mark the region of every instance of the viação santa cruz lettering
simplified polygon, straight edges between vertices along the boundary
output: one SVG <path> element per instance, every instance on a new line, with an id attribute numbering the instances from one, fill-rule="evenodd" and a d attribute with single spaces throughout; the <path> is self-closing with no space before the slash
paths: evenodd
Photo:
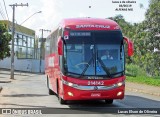
<path id="1" fill-rule="evenodd" d="M 111 27 L 108 25 L 92 25 L 88 24 L 86 25 L 76 25 L 76 28 L 100 28 L 107 29 Z"/>

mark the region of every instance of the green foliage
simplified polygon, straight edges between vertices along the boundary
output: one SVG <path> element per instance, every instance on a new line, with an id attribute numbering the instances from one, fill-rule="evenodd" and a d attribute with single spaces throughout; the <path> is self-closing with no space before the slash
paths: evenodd
<path id="1" fill-rule="evenodd" d="M 147 56 L 143 55 L 146 57 L 146 68 L 149 72 L 148 73 L 153 76 L 160 76 L 160 54 L 155 52 L 154 51 L 155 48 L 159 50 L 160 50 L 160 37 L 158 37 L 154 36 L 160 33 L 160 11 L 159 13 L 160 9 L 160 1 L 158 0 L 150 0 L 150 3 L 149 8 L 146 13 L 146 22 L 145 20 L 146 29 L 148 29 L 148 31 L 146 37 L 146 44 Z"/>
<path id="2" fill-rule="evenodd" d="M 0 23 L 0 60 L 4 60 L 3 59 L 10 56 L 10 50 L 9 43 L 11 40 L 11 36 L 8 32 L 6 27 L 5 26 L 5 25 Z"/>
<path id="3" fill-rule="evenodd" d="M 146 76 L 146 75 L 145 71 L 138 66 L 136 65 L 131 64 L 127 64 L 126 67 L 126 75 L 129 76 L 135 77 L 138 76 Z"/>
<path id="4" fill-rule="evenodd" d="M 118 23 L 122 29 L 123 35 L 128 37 L 133 41 L 134 45 L 134 56 L 130 58 L 130 57 L 127 56 L 127 52 L 126 55 L 126 63 L 129 64 L 135 64 L 141 68 L 150 76 L 160 76 L 160 53 L 153 51 L 157 48 L 160 52 L 160 37 L 155 36 L 155 35 L 160 34 L 160 9 L 160 1 L 158 0 L 150 0 L 150 3 L 149 8 L 146 12 L 145 17 L 146 17 L 144 21 L 140 23 L 136 23 L 132 24 L 128 22 L 127 23 L 122 15 L 118 15 L 113 18 L 110 18 Z M 136 71 L 135 69 L 133 75 L 136 75 Z"/>

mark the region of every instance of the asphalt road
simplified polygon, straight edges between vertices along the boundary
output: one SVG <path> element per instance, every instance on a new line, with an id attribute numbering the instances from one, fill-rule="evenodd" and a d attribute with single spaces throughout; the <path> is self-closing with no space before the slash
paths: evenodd
<path id="1" fill-rule="evenodd" d="M 115 100 L 112 105 L 108 105 L 103 101 L 70 101 L 65 105 L 60 105 L 56 96 L 54 95 L 48 95 L 48 90 L 46 86 L 46 80 L 44 75 L 26 74 L 27 75 L 19 76 L 15 77 L 16 80 L 14 80 L 10 83 L 1 83 L 2 87 L 3 85 L 3 89 L 0 95 L 0 108 L 67 108 L 75 110 L 76 109 L 81 110 L 82 108 L 82 115 L 84 111 L 91 113 L 101 113 L 101 110 L 103 110 L 112 108 L 160 108 L 160 97 L 147 94 L 126 91 L 125 98 L 122 100 Z M 63 115 L 63 112 L 59 112 L 62 113 Z M 94 111 L 97 110 L 96 112 Z"/>

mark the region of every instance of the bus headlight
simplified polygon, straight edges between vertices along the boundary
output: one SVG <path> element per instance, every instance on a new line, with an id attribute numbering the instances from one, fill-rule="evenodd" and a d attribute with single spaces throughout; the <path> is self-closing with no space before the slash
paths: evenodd
<path id="1" fill-rule="evenodd" d="M 63 84 L 64 84 L 71 87 L 77 87 L 77 84 L 71 83 L 72 82 L 68 82 L 64 80 L 63 79 Z"/>
<path id="2" fill-rule="evenodd" d="M 68 86 L 72 86 L 71 87 L 75 84 L 69 82 L 68 81 Z"/>
<path id="3" fill-rule="evenodd" d="M 69 97 L 70 96 L 73 96 L 73 93 L 72 92 L 68 92 Z"/>
<path id="4" fill-rule="evenodd" d="M 118 96 L 122 95 L 122 92 L 118 92 L 117 95 Z"/>
<path id="5" fill-rule="evenodd" d="M 119 87 L 123 85 L 124 83 L 124 81 L 122 82 L 117 83 L 118 88 Z"/>

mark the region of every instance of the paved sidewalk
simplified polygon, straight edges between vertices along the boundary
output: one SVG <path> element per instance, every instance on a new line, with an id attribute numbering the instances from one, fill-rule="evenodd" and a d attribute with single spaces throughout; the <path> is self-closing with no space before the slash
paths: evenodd
<path id="1" fill-rule="evenodd" d="M 158 87 L 154 86 L 152 86 L 143 84 L 128 82 L 126 82 L 126 90 L 133 92 L 138 92 L 152 95 L 159 96 L 160 96 L 160 87 L 156 86 Z"/>
<path id="2" fill-rule="evenodd" d="M 0 83 L 10 83 L 11 82 L 10 75 L 10 71 L 5 70 L 1 70 L 0 68 Z M 17 74 L 17 73 L 16 72 L 16 74 Z"/>
<path id="3" fill-rule="evenodd" d="M 159 96 L 160 96 L 160 87 L 151 86 L 143 84 L 134 83 L 130 82 L 126 82 L 126 90 L 129 91 L 134 92 L 138 92 L 152 95 Z M 8 71 L 0 70 L 0 93 L 2 90 L 4 85 L 6 86 L 7 84 L 12 82 L 13 80 L 10 79 L 10 71 Z M 33 74 L 21 72 L 15 72 L 15 79 L 18 78 L 27 77 L 33 75 Z"/>
<path id="4" fill-rule="evenodd" d="M 12 82 L 13 81 L 17 79 L 15 78 L 21 78 L 24 77 L 22 78 L 27 77 L 33 75 L 33 74 L 25 72 L 21 72 L 15 71 L 14 74 L 14 79 L 10 79 L 10 70 L 6 70 L 0 69 L 0 94 L 3 89 L 3 86 L 7 86 L 7 84 Z"/>
<path id="5" fill-rule="evenodd" d="M 0 69 L 0 94 L 3 88 L 3 85 L 6 83 L 10 83 L 11 81 L 11 79 L 9 79 L 9 71 L 5 71 L 4 69 L 4 71 Z"/>

